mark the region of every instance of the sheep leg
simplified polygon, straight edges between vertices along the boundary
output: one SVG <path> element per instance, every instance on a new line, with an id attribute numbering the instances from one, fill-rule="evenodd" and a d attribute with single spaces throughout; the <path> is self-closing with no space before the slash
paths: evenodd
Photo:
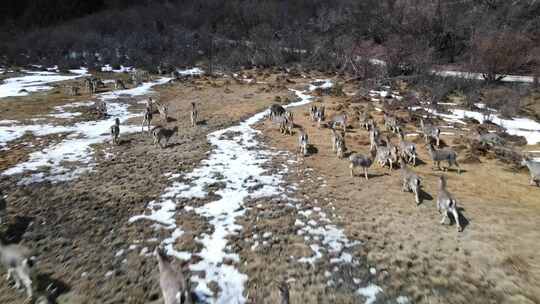
<path id="1" fill-rule="evenodd" d="M 447 214 L 447 210 L 445 210 L 444 212 L 443 210 L 443 215 L 442 219 L 440 223 L 442 225 L 444 225 L 445 221 L 448 216 Z"/>

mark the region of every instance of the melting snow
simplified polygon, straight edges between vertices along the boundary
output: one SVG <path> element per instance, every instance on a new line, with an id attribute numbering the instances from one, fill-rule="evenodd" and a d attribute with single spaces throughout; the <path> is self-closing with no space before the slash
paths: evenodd
<path id="1" fill-rule="evenodd" d="M 398 296 L 400 297 L 396 298 L 396 303 L 399 304 L 406 304 L 410 303 L 410 301 L 408 297 L 402 296 Z"/>
<path id="2" fill-rule="evenodd" d="M 482 113 L 478 112 L 459 109 L 450 109 L 451 114 L 441 113 L 431 109 L 424 108 L 426 111 L 452 122 L 464 123 L 462 119 L 469 118 L 473 118 L 481 122 L 490 121 L 506 129 L 506 132 L 512 135 L 516 135 L 526 137 L 528 145 L 533 145 L 540 142 L 540 123 L 527 118 L 521 118 L 505 119 L 496 114 L 492 114 L 486 115 Z M 419 107 L 412 107 L 413 110 Z"/>
<path id="3" fill-rule="evenodd" d="M 432 71 L 439 76 L 443 76 L 458 77 L 467 79 L 471 79 L 484 80 L 483 74 L 481 73 L 466 72 L 454 71 L 436 71 Z M 512 75 L 508 75 L 501 79 L 504 82 L 520 82 L 533 83 L 533 76 L 522 76 Z"/>
<path id="4" fill-rule="evenodd" d="M 192 76 L 205 74 L 203 73 L 205 72 L 201 69 L 196 67 L 194 68 L 193 68 L 185 70 L 177 70 L 177 73 L 180 75 L 188 75 Z"/>
<path id="5" fill-rule="evenodd" d="M 361 288 L 357 290 L 357 294 L 358 294 L 366 298 L 364 303 L 367 304 L 372 304 L 376 299 L 377 294 L 381 292 L 382 292 L 382 290 L 379 286 L 372 284 L 371 284 L 366 287 L 362 288 Z"/>
<path id="6" fill-rule="evenodd" d="M 140 115 L 128 112 L 129 104 L 112 101 L 122 95 L 138 96 L 147 94 L 153 86 L 167 83 L 171 78 L 162 78 L 154 82 L 148 83 L 133 89 L 105 93 L 97 96 L 103 100 L 107 100 L 109 118 L 104 120 L 80 122 L 70 126 L 32 125 L 13 125 L 6 127 L 0 125 L 0 145 L 6 145 L 7 142 L 20 137 L 26 132 L 32 132 L 37 136 L 60 133 L 70 133 L 64 140 L 40 151 L 31 153 L 28 160 L 18 164 L 2 173 L 4 175 L 20 174 L 27 171 L 34 171 L 45 167 L 51 169 L 49 175 L 38 173 L 20 180 L 19 184 L 26 184 L 48 180 L 52 182 L 65 181 L 75 178 L 92 169 L 93 153 L 91 145 L 106 142 L 109 138 L 109 128 L 114 122 L 115 118 L 119 118 L 122 123 L 132 118 Z M 121 125 L 121 135 L 140 131 L 140 127 L 132 125 Z M 83 164 L 74 169 L 62 165 L 67 162 L 80 162 Z"/>
<path id="7" fill-rule="evenodd" d="M 0 98 L 16 96 L 25 96 L 32 92 L 42 91 L 51 89 L 50 83 L 75 79 L 84 76 L 88 75 L 86 69 L 70 70 L 69 72 L 75 74 L 66 76 L 54 72 L 34 71 L 25 71 L 23 72 L 30 75 L 10 78 L 5 79 L 3 84 L 0 84 Z"/>
<path id="8" fill-rule="evenodd" d="M 120 66 L 120 69 L 114 69 L 109 65 L 108 64 L 104 66 L 101 69 L 102 72 L 107 72 L 120 73 L 124 73 L 132 71 L 133 69 L 132 67 L 128 67 Z"/>

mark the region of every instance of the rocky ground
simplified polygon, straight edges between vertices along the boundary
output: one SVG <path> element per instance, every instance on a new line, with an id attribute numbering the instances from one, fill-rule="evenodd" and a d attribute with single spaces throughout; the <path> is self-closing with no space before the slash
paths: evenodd
<path id="1" fill-rule="evenodd" d="M 482 157 L 479 163 L 463 164 L 463 174 L 447 173 L 449 189 L 457 197 L 466 226 L 462 233 L 457 232 L 454 225 L 439 225 L 440 218 L 435 206 L 437 172 L 433 171 L 422 141 L 417 140 L 422 162 L 414 169 L 424 178 L 423 204 L 415 206 L 412 194 L 400 192 L 399 171 L 373 167 L 369 181 L 349 175 L 348 163 L 332 154 L 329 129 L 317 127 L 307 116 L 309 105 L 292 108 L 297 126 L 307 130 L 312 146 L 309 157 L 303 158 L 296 153 L 297 136 L 280 135 L 276 125 L 265 120 L 253 124 L 259 132 L 246 137 L 234 128 L 215 137 L 216 142 L 229 144 L 234 153 L 228 154 L 208 141 L 207 135 L 235 125 L 277 101 L 285 104 L 299 100 L 289 89 L 308 90 L 308 84 L 326 75 L 289 75 L 284 79 L 276 73 L 251 73 L 245 78 L 201 78 L 158 86 L 152 96 L 169 105 L 171 119 L 155 123 L 179 128 L 179 133 L 164 150 L 152 144 L 151 136 L 140 132 L 123 135 L 119 147 L 106 142 L 93 145 L 94 169 L 70 181 L 20 184 L 21 175 L 0 176 L 0 188 L 7 196 L 9 217 L 0 230 L 8 243 L 21 243 L 33 249 L 38 261 L 40 291 L 59 303 L 160 303 L 157 263 L 151 252 L 159 243 L 168 244 L 185 271 L 191 275 L 194 294 L 200 301 L 215 299 L 219 302 L 278 303 L 280 298 L 279 286 L 286 282 L 289 287 L 291 303 L 536 303 L 540 302 L 540 292 L 536 283 L 540 278 L 538 232 L 540 190 L 529 186 L 527 172 L 513 170 L 494 159 Z M 39 93 L 39 108 L 31 107 L 32 96 L 0 101 L 0 112 L 24 121 L 64 104 L 84 101 L 93 97 L 81 96 L 71 100 L 61 94 Z M 28 133 L 0 152 L 0 171 L 28 159 L 29 154 L 63 139 L 66 135 L 38 137 Z M 326 104 L 329 118 L 337 112 L 365 106 L 350 102 L 350 96 L 324 96 L 316 102 Z M 349 152 L 367 153 L 368 134 L 353 124 L 346 136 Z M 0 281 L 0 303 L 24 303 L 24 296 Z M 224 198 L 228 192 L 247 196 L 236 208 L 222 210 L 212 204 Z M 237 165 L 246 162 L 246 170 L 261 169 L 256 174 L 236 172 L 243 179 L 237 182 L 231 179 L 229 163 Z M 198 103 L 201 120 L 196 128 L 190 127 L 189 112 L 191 101 Z M 140 112 L 143 105 L 136 103 L 147 95 L 128 100 L 130 111 Z M 443 135 L 443 141 L 451 146 L 458 146 L 459 135 Z M 80 121 L 96 119 L 82 107 Z M 221 258 L 212 261 L 208 252 L 216 247 Z M 189 193 L 182 185 L 198 190 L 204 194 Z M 376 121 L 382 120 L 382 113 L 372 111 Z M 125 123 L 140 124 L 140 116 Z M 355 86 L 347 85 L 344 91 L 353 92 Z M 222 278 L 235 278 L 227 285 Z M 416 129 L 411 123 L 407 128 L 412 133 Z"/>

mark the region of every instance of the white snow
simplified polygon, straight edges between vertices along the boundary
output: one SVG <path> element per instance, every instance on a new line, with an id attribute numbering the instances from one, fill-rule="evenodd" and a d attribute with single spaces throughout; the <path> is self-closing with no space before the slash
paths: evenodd
<path id="1" fill-rule="evenodd" d="M 396 298 L 396 303 L 399 304 L 406 304 L 410 303 L 410 301 L 408 297 L 404 296 L 400 296 Z"/>
<path id="2" fill-rule="evenodd" d="M 484 80 L 482 73 L 466 72 L 454 71 L 448 70 L 444 71 L 440 71 L 432 70 L 436 75 L 446 77 L 448 76 L 453 77 L 458 77 L 467 79 L 471 79 Z M 506 82 L 520 82 L 533 83 L 533 77 L 531 76 L 506 75 L 501 81 Z M 501 75 L 496 75 L 499 76 Z"/>
<path id="3" fill-rule="evenodd" d="M 48 180 L 52 182 L 65 181 L 75 178 L 92 169 L 93 153 L 91 145 L 102 143 L 110 139 L 109 132 L 110 127 L 114 122 L 115 118 L 119 118 L 122 123 L 132 118 L 140 115 L 136 113 L 130 113 L 128 109 L 129 105 L 125 103 L 115 102 L 116 98 L 122 95 L 138 96 L 148 94 L 153 86 L 168 82 L 171 78 L 162 78 L 154 82 L 145 83 L 139 87 L 132 89 L 97 95 L 101 99 L 107 101 L 109 118 L 103 120 L 79 122 L 69 126 L 33 125 L 13 125 L 6 127 L 0 125 L 0 145 L 4 145 L 8 142 L 21 136 L 27 131 L 32 132 L 37 136 L 60 133 L 70 133 L 64 140 L 42 150 L 31 153 L 28 160 L 6 170 L 1 174 L 6 175 L 20 174 L 27 171 L 33 171 L 43 168 L 50 168 L 49 174 L 39 173 L 21 179 L 20 184 L 26 184 Z M 140 127 L 132 125 L 121 125 L 121 134 L 140 132 Z M 75 170 L 63 164 L 76 162 L 81 163 L 77 165 Z"/>
<path id="4" fill-rule="evenodd" d="M 398 95 L 388 91 L 379 91 L 373 90 L 368 94 L 372 97 L 376 97 L 387 98 L 385 97 L 390 96 L 393 98 L 397 99 L 401 99 L 401 96 Z"/>
<path id="5" fill-rule="evenodd" d="M 484 79 L 482 73 L 465 72 L 448 70 L 442 70 L 444 71 L 436 70 L 432 70 L 432 74 L 433 73 L 439 76 L 448 77 L 457 77 L 469 79 L 473 79 L 482 80 Z M 521 82 L 532 83 L 534 77 L 530 76 L 506 75 L 501 81 L 508 82 Z M 367 60 L 374 65 L 382 66 L 386 66 L 386 62 L 379 59 L 372 58 Z M 361 57 L 357 58 L 360 59 Z"/>
<path id="6" fill-rule="evenodd" d="M 0 147 L 6 146 L 8 142 L 15 140 L 23 136 L 27 132 L 32 132 L 36 136 L 43 136 L 52 134 L 63 133 L 71 132 L 71 128 L 63 126 L 55 126 L 46 124 L 28 125 L 21 125 L 16 121 L 5 121 L 7 125 L 0 125 Z"/>
<path id="7" fill-rule="evenodd" d="M 344 231 L 331 224 L 329 225 L 322 225 L 318 227 L 308 226 L 303 227 L 298 231 L 302 231 L 317 240 L 321 240 L 321 243 L 328 252 L 332 255 L 339 255 L 339 258 L 335 258 L 330 261 L 333 263 L 348 263 L 352 262 L 352 256 L 346 253 L 342 253 L 343 249 L 359 244 L 359 242 L 352 242 L 345 236 Z M 308 262 L 312 263 L 322 256 L 320 252 L 314 250 L 314 257 L 308 259 L 304 258 L 299 261 L 303 262 Z"/>
<path id="8" fill-rule="evenodd" d="M 55 72 L 35 71 L 24 71 L 24 73 L 29 75 L 4 79 L 4 84 L 0 84 L 0 98 L 19 96 L 25 96 L 32 92 L 43 91 L 51 89 L 50 83 L 75 79 L 87 75 L 87 70 L 82 68 L 77 70 L 71 70 L 69 71 L 75 75 L 61 75 Z M 23 89 L 27 92 L 22 91 Z"/>
<path id="9" fill-rule="evenodd" d="M 121 69 L 114 69 L 108 64 L 104 66 L 101 69 L 102 72 L 106 72 L 121 73 L 125 73 L 130 72 L 134 69 L 131 67 L 125 67 L 121 65 L 120 68 Z"/>
<path id="10" fill-rule="evenodd" d="M 177 70 L 177 73 L 180 75 L 190 75 L 188 76 L 203 75 L 204 73 L 205 72 L 201 69 L 197 67 L 193 68 L 184 70 Z"/>
<path id="11" fill-rule="evenodd" d="M 451 114 L 441 113 L 431 109 L 424 108 L 424 110 L 453 122 L 464 123 L 462 119 L 469 118 L 473 118 L 481 122 L 490 121 L 504 128 L 506 132 L 512 135 L 516 135 L 526 137 L 528 145 L 533 145 L 540 142 L 540 123 L 527 118 L 520 118 L 506 119 L 502 118 L 498 115 L 493 113 L 486 115 L 482 113 L 478 112 L 459 109 L 450 109 Z M 419 107 L 414 107 L 411 109 L 416 109 Z"/>
<path id="12" fill-rule="evenodd" d="M 365 304 L 372 304 L 376 299 L 377 294 L 383 291 L 382 290 L 379 286 L 373 284 L 369 284 L 369 285 L 363 288 L 359 288 L 356 293 L 364 297 L 365 297 Z"/>
<path id="13" fill-rule="evenodd" d="M 332 81 L 327 79 L 315 79 L 313 82 L 318 84 L 310 84 L 309 89 L 309 91 L 313 91 L 318 88 L 324 89 L 328 89 L 332 87 L 333 85 Z M 320 83 L 322 84 L 319 84 Z"/>

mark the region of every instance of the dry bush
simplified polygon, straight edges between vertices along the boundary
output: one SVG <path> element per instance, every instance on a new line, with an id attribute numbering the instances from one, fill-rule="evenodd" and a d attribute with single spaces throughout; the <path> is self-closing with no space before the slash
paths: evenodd
<path id="1" fill-rule="evenodd" d="M 393 35 L 385 44 L 386 48 L 385 57 L 387 72 L 388 76 L 393 77 L 401 75 L 406 75 L 421 74 L 430 70 L 432 65 L 432 59 L 433 51 L 427 42 L 410 35 L 405 36 Z"/>
<path id="2" fill-rule="evenodd" d="M 492 108 L 499 110 L 502 116 L 506 118 L 514 117 L 519 113 L 521 105 L 521 94 L 515 89 L 507 87 L 497 87 L 499 88 L 488 89 L 484 91 L 482 96 L 481 101 L 487 105 L 487 107 Z M 489 110 L 485 109 L 486 114 L 490 114 Z"/>

